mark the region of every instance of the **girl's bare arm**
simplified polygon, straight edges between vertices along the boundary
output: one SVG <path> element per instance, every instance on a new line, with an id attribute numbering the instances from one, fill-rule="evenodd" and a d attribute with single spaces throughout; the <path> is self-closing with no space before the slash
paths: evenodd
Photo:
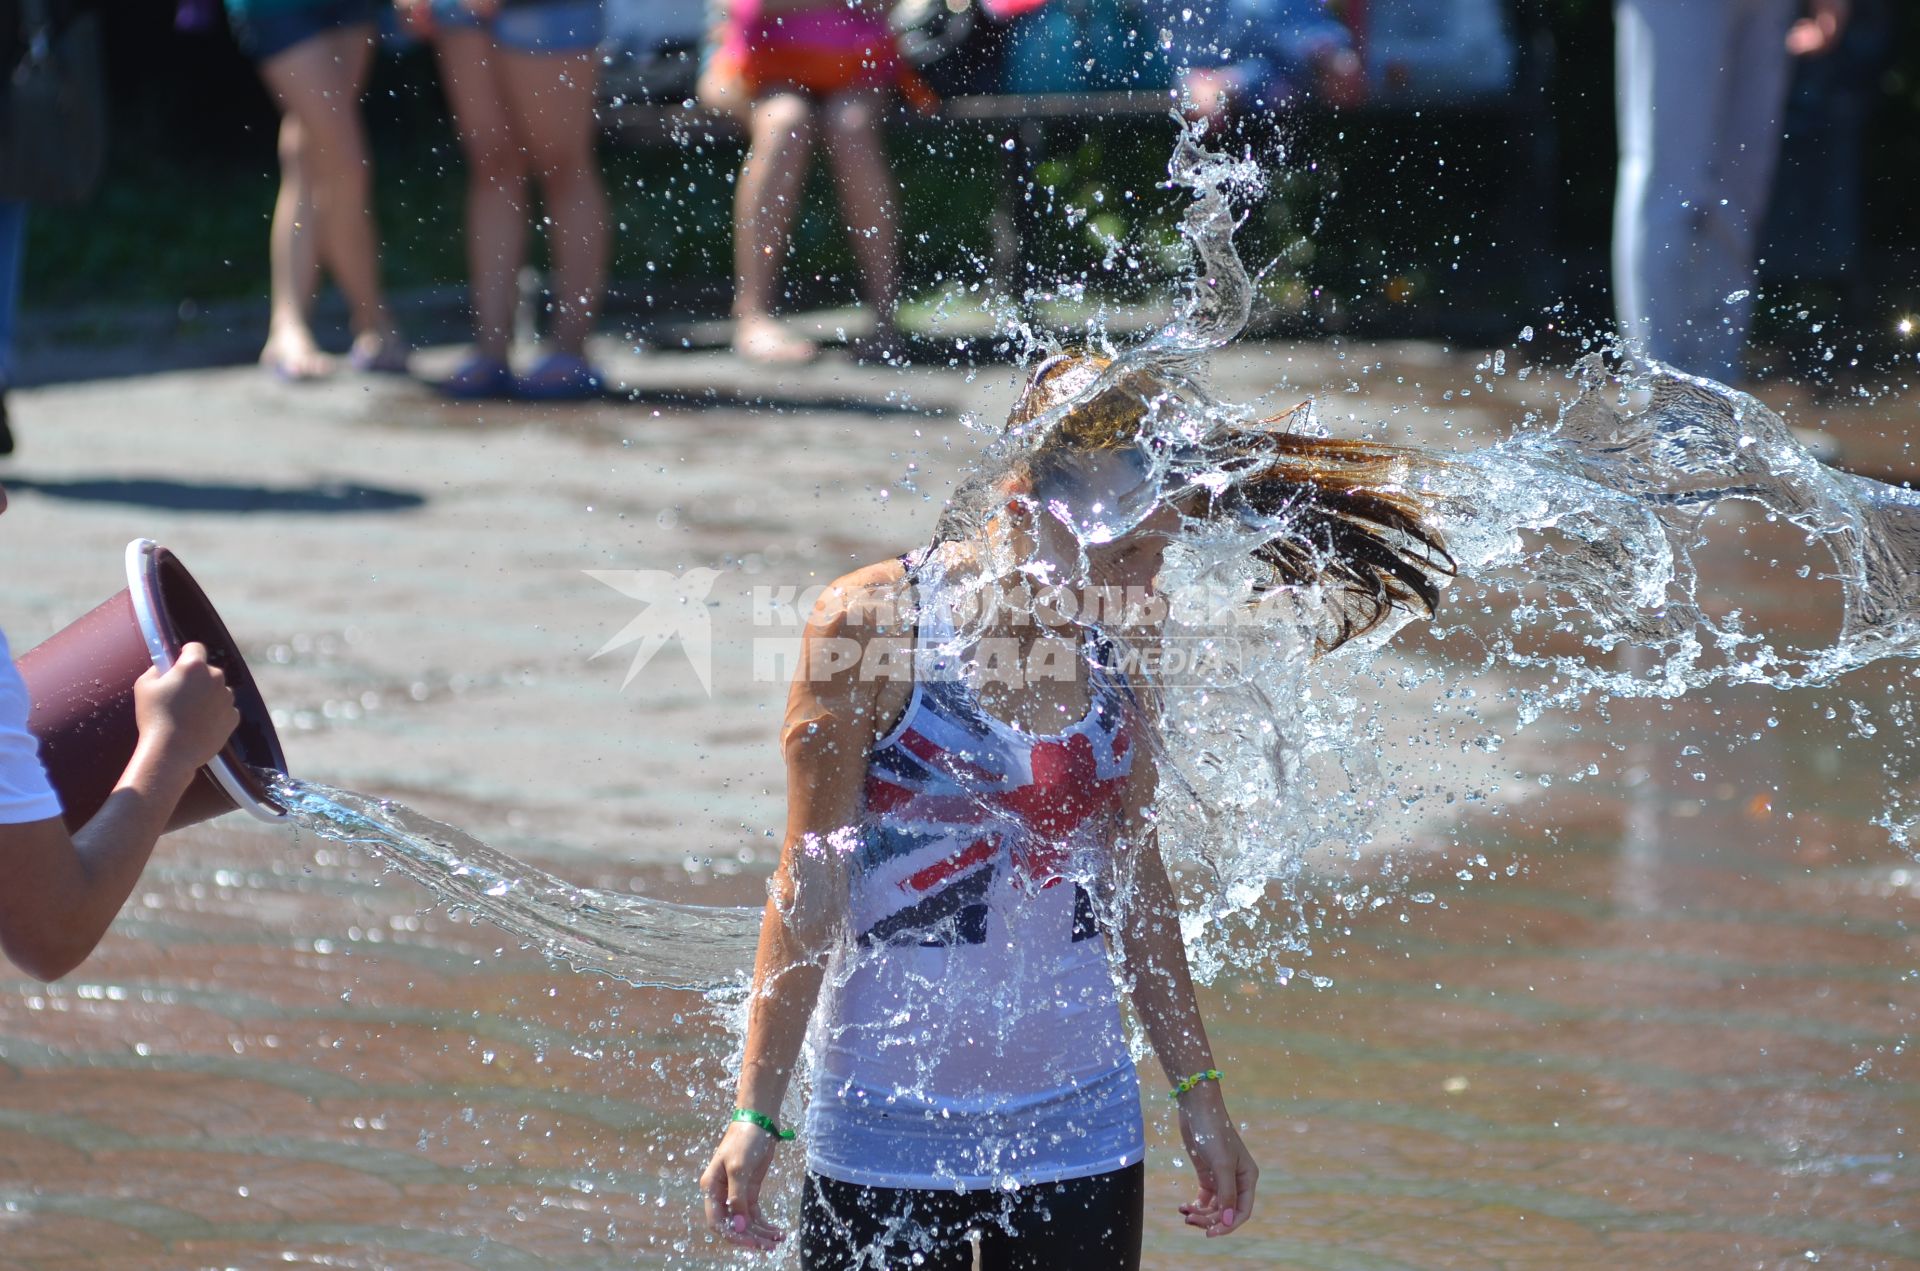
<path id="1" fill-rule="evenodd" d="M 809 622 L 781 736 L 788 777 L 788 819 L 780 863 L 770 882 L 754 969 L 742 1068 L 735 1106 L 778 1119 L 821 984 L 825 964 L 843 926 L 852 832 L 859 818 L 867 755 L 882 725 L 874 719 L 889 686 L 867 674 L 865 652 L 874 639 L 890 638 L 860 606 L 900 571 L 896 564 L 857 572 L 829 588 Z M 766 1248 L 784 1238 L 760 1213 L 759 1194 L 776 1143 L 772 1135 L 754 1124 L 730 1123 L 702 1179 L 709 1223 L 733 1241 Z"/>
<path id="2" fill-rule="evenodd" d="M 1171 1088 L 1185 1079 L 1216 1069 L 1190 973 L 1179 923 L 1179 905 L 1161 855 L 1151 812 L 1155 787 L 1154 766 L 1143 737 L 1134 744 L 1135 768 L 1128 792 L 1128 829 L 1123 843 L 1116 902 L 1116 930 L 1133 1006 Z M 1204 1080 L 1178 1097 L 1180 1128 L 1199 1183 L 1196 1199 L 1181 1209 L 1186 1222 L 1215 1237 L 1236 1229 L 1251 1215 L 1258 1169 L 1228 1114 L 1219 1080 Z"/>

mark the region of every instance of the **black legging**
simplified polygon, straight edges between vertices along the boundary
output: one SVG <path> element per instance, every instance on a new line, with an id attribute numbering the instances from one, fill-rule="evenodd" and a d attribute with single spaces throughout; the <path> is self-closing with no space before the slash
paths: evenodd
<path id="1" fill-rule="evenodd" d="M 926 1271 L 971 1271 L 973 1233 L 979 1233 L 982 1271 L 1041 1271 L 1069 1267 L 1086 1271 L 1137 1271 L 1141 1249 L 1144 1166 L 1138 1163 L 1110 1173 L 1062 1182 L 1030 1185 L 1008 1193 L 985 1188 L 967 1192 L 869 1187 L 835 1181 L 810 1172 L 804 1179 L 800 1245 L 802 1271 L 886 1271 L 909 1266 Z"/>

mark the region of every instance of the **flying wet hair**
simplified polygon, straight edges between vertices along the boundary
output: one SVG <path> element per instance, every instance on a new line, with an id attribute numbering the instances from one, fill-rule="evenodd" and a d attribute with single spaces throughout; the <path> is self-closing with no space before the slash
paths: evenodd
<path id="1" fill-rule="evenodd" d="M 1236 521 L 1261 533 L 1252 554 L 1268 575 L 1256 583 L 1256 596 L 1288 587 L 1317 599 L 1326 619 L 1315 633 L 1316 652 L 1325 653 L 1377 628 L 1396 610 L 1432 617 L 1443 586 L 1456 575 L 1456 561 L 1427 519 L 1433 499 L 1416 487 L 1417 472 L 1438 462 L 1413 450 L 1385 444 L 1305 435 L 1290 431 L 1304 407 L 1265 420 L 1210 421 L 1204 435 L 1184 441 L 1162 423 L 1178 414 L 1185 395 L 1179 382 L 1136 367 L 1108 377 L 1111 359 L 1068 353 L 1040 362 L 1006 422 L 1009 436 L 1032 432 L 1031 445 L 1017 448 L 1008 468 L 1042 491 L 1072 476 L 1082 455 L 1136 450 L 1166 471 L 1166 498 L 1187 516 L 1203 522 Z"/>

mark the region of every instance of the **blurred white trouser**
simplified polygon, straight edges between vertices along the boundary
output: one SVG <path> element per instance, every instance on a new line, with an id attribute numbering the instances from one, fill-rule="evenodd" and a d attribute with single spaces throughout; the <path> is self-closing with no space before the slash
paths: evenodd
<path id="1" fill-rule="evenodd" d="M 1690 372 L 1736 382 L 1751 313 L 1757 235 L 1765 216 L 1780 140 L 1790 66 L 1783 39 L 1796 10 L 1795 0 L 1615 0 L 1619 168 L 1613 242 L 1614 299 L 1619 328 L 1651 355 Z"/>

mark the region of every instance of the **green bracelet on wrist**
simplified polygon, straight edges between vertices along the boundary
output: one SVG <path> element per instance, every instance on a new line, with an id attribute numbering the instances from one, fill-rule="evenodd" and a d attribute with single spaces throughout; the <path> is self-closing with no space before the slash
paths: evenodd
<path id="1" fill-rule="evenodd" d="M 766 1131 L 781 1141 L 792 1141 L 795 1137 L 795 1132 L 791 1130 L 782 1130 L 773 1118 L 754 1110 L 741 1108 L 736 1108 L 732 1113 L 731 1122 L 746 1122 Z"/>
<path id="2" fill-rule="evenodd" d="M 1169 1093 L 1169 1097 L 1175 1100 L 1207 1081 L 1219 1082 L 1223 1076 L 1220 1070 L 1211 1068 L 1179 1080 Z"/>

